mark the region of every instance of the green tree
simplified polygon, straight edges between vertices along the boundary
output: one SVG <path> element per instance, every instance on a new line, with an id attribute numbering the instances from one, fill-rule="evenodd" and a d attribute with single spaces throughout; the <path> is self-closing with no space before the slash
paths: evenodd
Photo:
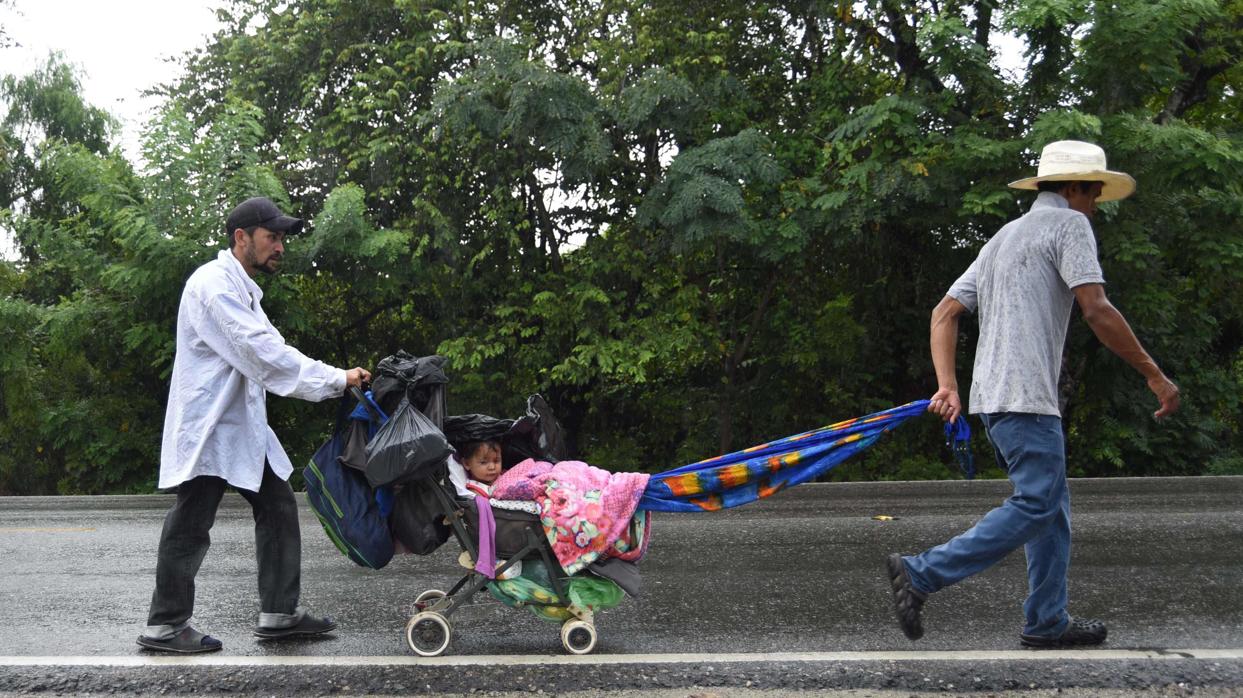
<path id="1" fill-rule="evenodd" d="M 1072 469 L 1078 475 L 1226 473 L 1242 469 L 1238 397 L 1243 376 L 1240 75 L 1243 6 L 1236 0 L 1101 3 L 1093 0 L 844 0 L 693 4 L 638 0 L 458 2 L 427 0 L 235 0 L 221 11 L 222 29 L 186 60 L 183 76 L 160 89 L 168 104 L 147 132 L 146 171 L 136 172 L 109 149 L 107 116 L 81 102 L 72 72 L 54 63 L 31 77 L 6 80 L 0 179 L 5 225 L 17 234 L 21 260 L 0 266 L 1 436 L 17 445 L 0 457 L 0 491 L 142 490 L 153 478 L 176 302 L 184 276 L 221 246 L 219 217 L 237 198 L 265 192 L 311 220 L 312 233 L 291 242 L 286 273 L 268 283 L 268 312 L 292 344 L 326 361 L 371 363 L 399 349 L 450 357 L 450 411 L 513 415 L 532 391 L 546 394 L 586 460 L 611 468 L 655 470 L 927 396 L 934 386 L 927 345 L 928 313 L 986 240 L 1031 201 L 1005 184 L 1031 173 L 1043 144 L 1062 137 L 1096 141 L 1141 184 L 1134 198 L 1103 208 L 1095 223 L 1110 295 L 1185 394 L 1182 414 L 1155 425 L 1142 381 L 1073 319 L 1062 385 Z M 948 475 L 937 423 L 930 417 L 892 435 L 836 478 L 916 478 Z M 327 427 L 321 408 L 274 400 L 272 418 L 291 453 L 309 455 Z M 976 329 L 966 322 L 959 370 L 966 389 Z M 983 438 L 975 440 L 981 464 L 991 455 Z M 1023 67 L 1004 68 L 1017 45 Z"/>

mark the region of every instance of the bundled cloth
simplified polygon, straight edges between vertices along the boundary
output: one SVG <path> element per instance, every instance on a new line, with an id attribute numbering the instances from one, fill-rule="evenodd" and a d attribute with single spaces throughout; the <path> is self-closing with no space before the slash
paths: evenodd
<path id="1" fill-rule="evenodd" d="M 686 512 L 714 511 L 749 503 L 819 477 L 840 463 L 870 446 L 881 436 L 911 418 L 926 414 L 929 400 L 920 400 L 869 415 L 845 421 L 652 475 L 638 506 L 649 511 Z M 969 447 L 970 429 L 965 419 L 959 416 L 955 422 L 945 425 L 946 440 L 967 479 L 971 479 L 975 472 Z"/>
<path id="2" fill-rule="evenodd" d="M 612 556 L 631 561 L 637 560 L 645 553 L 650 533 L 650 520 L 646 512 L 636 512 L 639 501 L 648 483 L 649 475 L 642 473 L 611 473 L 579 461 L 562 461 L 556 464 L 527 459 L 502 474 L 493 487 L 493 499 L 535 501 L 540 507 L 542 524 L 554 553 L 566 573 L 573 575 L 602 557 Z"/>
<path id="3" fill-rule="evenodd" d="M 617 606 L 623 598 L 623 591 L 617 584 L 610 580 L 591 575 L 579 575 L 563 580 L 568 606 L 556 605 L 558 597 L 554 591 L 550 573 L 538 559 L 524 561 L 521 574 L 511 579 L 494 581 L 486 586 L 494 598 L 511 607 L 524 607 L 540 618 L 559 623 L 583 613 L 592 613 Z"/>

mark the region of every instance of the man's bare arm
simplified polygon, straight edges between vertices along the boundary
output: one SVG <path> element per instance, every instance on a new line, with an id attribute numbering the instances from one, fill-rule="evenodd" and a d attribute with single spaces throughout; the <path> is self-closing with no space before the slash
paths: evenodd
<path id="1" fill-rule="evenodd" d="M 931 397 L 928 411 L 938 413 L 947 423 L 957 418 L 962 411 L 956 376 L 956 358 L 959 318 L 966 310 L 966 306 L 947 294 L 932 312 L 930 331 L 930 348 L 938 383 L 938 391 Z"/>
<path id="2" fill-rule="evenodd" d="M 1170 415 L 1178 410 L 1180 403 L 1180 390 L 1161 370 L 1143 347 L 1122 315 L 1107 298 L 1102 284 L 1084 284 L 1073 289 L 1085 321 L 1103 344 L 1144 376 L 1150 389 L 1160 402 L 1160 407 L 1154 414 L 1155 418 L 1160 419 Z"/>

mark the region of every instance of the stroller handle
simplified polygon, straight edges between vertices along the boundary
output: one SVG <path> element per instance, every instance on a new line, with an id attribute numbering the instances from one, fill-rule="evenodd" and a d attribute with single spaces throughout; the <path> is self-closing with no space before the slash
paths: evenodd
<path id="1" fill-rule="evenodd" d="M 383 423 L 385 419 L 377 410 L 373 404 L 367 399 L 362 389 L 358 386 L 349 386 L 348 391 L 353 398 L 356 399 L 359 404 L 363 405 L 371 420 L 378 425 Z"/>

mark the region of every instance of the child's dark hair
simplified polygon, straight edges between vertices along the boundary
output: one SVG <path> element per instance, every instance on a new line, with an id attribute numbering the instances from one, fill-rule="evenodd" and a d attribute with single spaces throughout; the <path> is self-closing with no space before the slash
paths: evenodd
<path id="1" fill-rule="evenodd" d="M 471 441 L 454 445 L 457 452 L 457 457 L 462 460 L 472 457 L 482 449 L 487 448 L 497 450 L 498 454 L 501 452 L 501 442 L 498 440 L 484 440 L 480 441 Z"/>

